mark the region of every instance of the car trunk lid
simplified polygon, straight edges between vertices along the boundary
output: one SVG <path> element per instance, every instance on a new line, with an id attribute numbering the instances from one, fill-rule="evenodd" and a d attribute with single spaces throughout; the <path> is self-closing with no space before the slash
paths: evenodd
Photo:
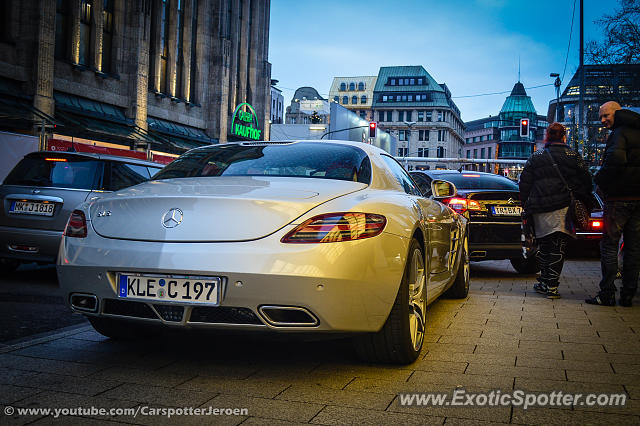
<path id="1" fill-rule="evenodd" d="M 93 228 L 99 235 L 110 238 L 167 242 L 227 242 L 259 239 L 278 230 L 312 208 L 333 198 L 365 188 L 363 183 L 325 179 L 274 177 L 223 176 L 219 177 L 172 179 L 149 182 L 114 193 L 93 203 L 90 208 L 90 217 Z"/>

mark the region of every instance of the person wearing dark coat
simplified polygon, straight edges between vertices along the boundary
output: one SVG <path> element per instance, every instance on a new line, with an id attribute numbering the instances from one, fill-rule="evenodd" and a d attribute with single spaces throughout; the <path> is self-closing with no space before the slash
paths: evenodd
<path id="1" fill-rule="evenodd" d="M 618 270 L 617 258 L 620 238 L 624 238 L 622 282 L 619 302 L 621 306 L 630 307 L 637 288 L 640 271 L 640 114 L 624 109 L 617 102 L 609 101 L 600 106 L 600 118 L 603 125 L 612 131 L 608 138 L 601 167 L 594 179 L 604 197 L 604 233 L 601 242 L 601 262 L 602 276 L 599 293 L 594 297 L 587 299 L 585 303 L 608 306 L 616 306 L 615 298 L 616 288 L 614 283 Z"/>
<path id="2" fill-rule="evenodd" d="M 570 200 L 569 186 L 575 197 L 584 202 L 588 209 L 592 209 L 592 198 L 591 194 L 592 184 L 590 175 L 581 156 L 566 145 L 566 129 L 561 123 L 552 123 L 547 129 L 544 149 L 533 153 L 526 163 L 519 180 L 520 196 L 526 216 L 532 217 L 536 237 L 539 247 L 537 257 L 540 268 L 539 282 L 534 285 L 534 290 L 545 295 L 551 299 L 559 298 L 558 286 L 565 256 L 565 249 L 568 238 L 575 237 L 574 225 L 567 219 Z"/>

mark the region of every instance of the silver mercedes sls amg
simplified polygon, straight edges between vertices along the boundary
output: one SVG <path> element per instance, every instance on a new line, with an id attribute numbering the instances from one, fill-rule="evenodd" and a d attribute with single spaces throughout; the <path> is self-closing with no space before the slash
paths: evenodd
<path id="1" fill-rule="evenodd" d="M 327 333 L 353 333 L 356 350 L 367 361 L 406 363 L 414 361 L 421 351 L 426 325 L 426 305 L 442 295 L 465 298 L 469 287 L 469 263 L 466 219 L 438 201 L 424 197 L 401 165 L 386 152 L 371 145 L 338 141 L 298 141 L 294 142 L 231 143 L 192 149 L 161 170 L 152 180 L 80 205 L 70 216 L 61 244 L 56 270 L 71 309 L 86 315 L 96 331 L 113 338 L 132 338 L 152 326 Z M 435 180 L 432 187 L 434 194 L 444 196 L 455 188 L 447 182 Z"/>

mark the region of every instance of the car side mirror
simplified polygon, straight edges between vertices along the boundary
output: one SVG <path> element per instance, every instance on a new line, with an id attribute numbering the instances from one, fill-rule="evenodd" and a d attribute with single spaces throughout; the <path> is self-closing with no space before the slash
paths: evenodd
<path id="1" fill-rule="evenodd" d="M 442 180 L 434 180 L 431 182 L 431 186 L 433 198 L 444 198 L 453 196 L 458 192 L 454 184 L 450 182 Z"/>

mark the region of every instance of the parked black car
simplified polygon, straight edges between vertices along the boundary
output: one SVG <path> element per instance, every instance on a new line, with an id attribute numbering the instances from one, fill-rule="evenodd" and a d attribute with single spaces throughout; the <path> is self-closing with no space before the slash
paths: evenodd
<path id="1" fill-rule="evenodd" d="M 539 269 L 535 257 L 524 258 L 521 240 L 521 215 L 522 209 L 519 197 L 519 187 L 514 181 L 501 176 L 489 173 L 469 171 L 441 170 L 428 170 L 424 171 L 414 171 L 410 173 L 418 186 L 426 196 L 431 196 L 431 181 L 436 178 L 454 183 L 457 193 L 452 197 L 440 200 L 451 208 L 469 219 L 469 248 L 471 261 L 509 259 L 515 270 L 520 273 L 534 273 Z"/>
<path id="2" fill-rule="evenodd" d="M 99 197 L 101 193 L 113 191 L 146 181 L 162 168 L 160 164 L 123 157 L 99 154 L 44 151 L 27 154 L 11 171 L 0 186 L 0 199 L 2 203 L 0 210 L 0 272 L 7 272 L 13 270 L 22 262 L 32 262 L 47 263 L 55 262 L 63 230 L 71 213 L 77 205 L 94 197 Z"/>

